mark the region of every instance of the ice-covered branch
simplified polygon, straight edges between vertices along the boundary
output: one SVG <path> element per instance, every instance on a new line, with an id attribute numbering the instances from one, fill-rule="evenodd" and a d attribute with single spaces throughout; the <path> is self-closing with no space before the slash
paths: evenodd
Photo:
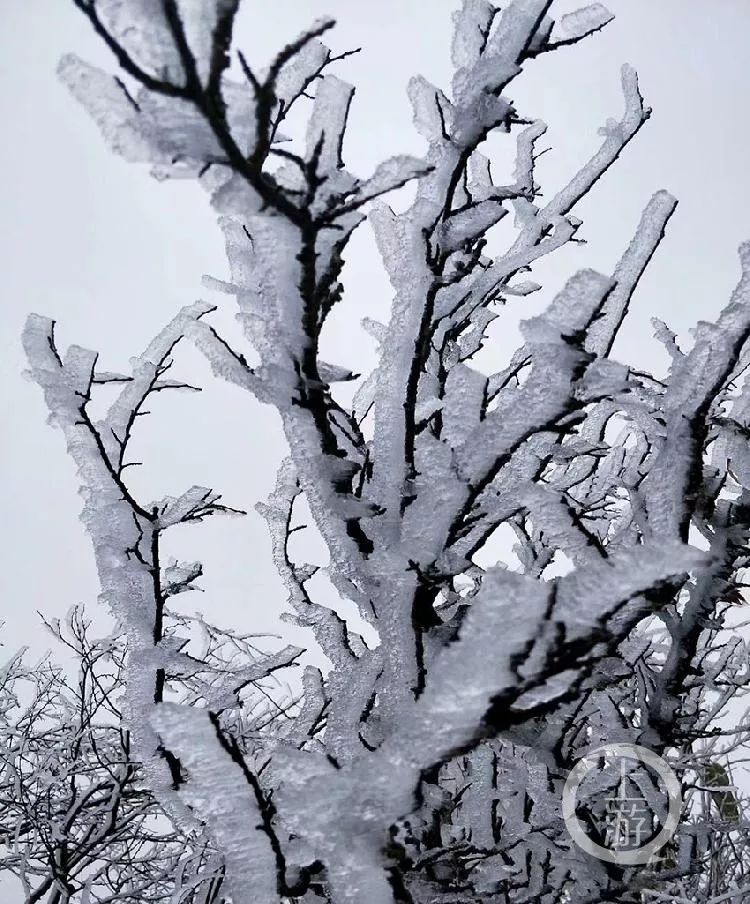
<path id="1" fill-rule="evenodd" d="M 667 224 L 677 205 L 676 200 L 665 191 L 655 194 L 644 211 L 637 231 L 629 247 L 617 265 L 614 275 L 615 286 L 604 305 L 599 316 L 591 326 L 587 339 L 586 348 L 598 356 L 606 356 L 610 351 L 618 331 L 627 313 L 628 306 L 640 279 L 663 238 Z"/>
<path id="2" fill-rule="evenodd" d="M 164 703 L 154 713 L 151 721 L 168 748 L 175 751 L 191 777 L 179 795 L 207 824 L 224 859 L 227 870 L 227 883 L 233 902 L 240 904 L 261 901 L 273 904 L 279 900 L 279 882 L 272 830 L 268 824 L 267 803 L 255 777 L 250 774 L 240 755 L 233 751 L 224 737 L 218 724 L 210 718 L 208 712 Z"/>
<path id="3" fill-rule="evenodd" d="M 133 363 L 132 373 L 102 421 L 95 421 L 89 412 L 96 354 L 72 345 L 63 358 L 56 348 L 53 321 L 32 314 L 24 331 L 24 344 L 32 378 L 42 387 L 52 422 L 62 430 L 80 476 L 84 507 L 82 516 L 93 545 L 101 588 L 101 598 L 126 633 L 129 647 L 125 683 L 127 694 L 127 716 L 135 749 L 162 804 L 168 808 L 172 787 L 181 781 L 179 762 L 161 746 L 148 723 L 148 712 L 164 695 L 167 651 L 163 647 L 166 596 L 162 584 L 161 533 L 170 526 L 226 510 L 211 491 L 195 487 L 181 497 L 155 504 L 136 500 L 123 477 L 124 459 L 135 420 L 147 397 L 155 390 L 167 359 L 190 325 L 211 310 L 199 303 L 181 311 Z"/>
<path id="4" fill-rule="evenodd" d="M 708 418 L 715 398 L 732 374 L 750 334 L 750 242 L 742 245 L 739 251 L 742 275 L 728 306 L 724 309 L 715 324 L 700 322 L 695 331 L 695 343 L 689 354 L 673 362 L 669 384 L 663 403 L 665 426 L 664 438 L 659 446 L 657 458 L 645 481 L 643 489 L 647 507 L 649 528 L 658 536 L 686 538 L 701 486 L 704 448 L 708 433 Z"/>

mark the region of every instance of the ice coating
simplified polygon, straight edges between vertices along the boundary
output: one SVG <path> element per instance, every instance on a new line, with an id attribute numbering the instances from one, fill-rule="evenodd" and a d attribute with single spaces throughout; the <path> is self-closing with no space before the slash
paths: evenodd
<path id="1" fill-rule="evenodd" d="M 422 159 L 395 153 L 364 178 L 347 170 L 345 138 L 353 87 L 329 70 L 337 60 L 321 39 L 333 23 L 322 19 L 286 45 L 263 73 L 238 56 L 243 83 L 226 78 L 236 3 L 165 3 L 86 4 L 87 14 L 122 51 L 120 62 L 137 89 L 72 57 L 62 61 L 61 75 L 115 151 L 164 175 L 200 178 L 217 210 L 230 268 L 229 282 L 210 284 L 235 298 L 245 344 L 231 346 L 211 324 L 209 305 L 186 307 L 122 376 L 96 371 L 96 354 L 74 346 L 61 358 L 50 321 L 32 315 L 24 335 L 29 367 L 80 471 L 86 524 L 94 546 L 103 596 L 127 634 L 126 712 L 149 788 L 175 823 L 203 818 L 205 835 L 222 858 L 231 901 L 313 900 L 321 888 L 331 904 L 501 900 L 514 889 L 540 904 L 620 894 L 613 878 L 574 849 L 561 824 L 559 793 L 565 770 L 591 742 L 638 739 L 663 752 L 704 720 L 690 676 L 696 669 L 715 685 L 719 668 L 739 675 L 748 653 L 741 642 L 709 657 L 716 636 L 703 628 L 744 561 L 742 506 L 747 504 L 746 404 L 733 388 L 747 362 L 749 247 L 741 248 L 743 280 L 715 324 L 700 324 L 691 350 L 680 353 L 667 326 L 655 324 L 674 361 L 666 380 L 635 371 L 610 356 L 638 283 L 662 239 L 677 202 L 664 190 L 654 195 L 612 276 L 585 269 L 571 276 L 541 313 L 522 322 L 523 343 L 499 373 L 484 373 L 476 359 L 505 303 L 520 304 L 540 286 L 526 276 L 538 260 L 579 239 L 575 207 L 607 172 L 649 117 L 633 68 L 622 67 L 623 115 L 602 127 L 600 149 L 543 203 L 534 168 L 545 124 L 518 112 L 504 90 L 539 55 L 578 42 L 605 26 L 612 17 L 600 3 L 554 18 L 551 0 L 513 0 L 500 9 L 484 0 L 466 0 L 455 15 L 450 92 L 416 76 L 408 86 L 416 128 L 426 143 Z M 207 662 L 184 652 L 187 621 L 172 613 L 167 600 L 193 588 L 203 569 L 199 562 L 159 563 L 159 535 L 176 525 L 234 511 L 211 489 L 195 486 L 176 497 L 141 503 L 128 490 L 125 452 L 139 410 L 151 392 L 187 386 L 166 376 L 174 347 L 194 341 L 217 374 L 277 409 L 290 448 L 270 498 L 260 505 L 294 624 L 308 630 L 331 669 L 305 668 L 300 699 L 268 727 L 248 732 L 239 701 L 245 686 L 295 664 L 303 651 L 289 646 L 249 661 L 222 658 L 243 644 L 200 620 L 214 657 Z M 394 293 L 388 324 L 362 324 L 379 345 L 378 366 L 364 378 L 351 409 L 337 400 L 331 384 L 358 377 L 318 352 L 330 311 L 348 300 L 341 278 L 348 238 L 368 218 Z M 295 507 L 304 500 L 330 555 L 325 565 L 294 560 Z M 493 132 L 515 143 L 516 163 L 505 179 L 494 173 L 484 140 Z M 477 562 L 504 526 L 515 536 L 517 568 Z M 90 420 L 87 404 L 98 382 L 124 383 L 103 422 Z M 287 142 L 281 131 L 290 109 L 304 103 L 308 116 L 304 141 Z M 516 233 L 499 255 L 487 254 L 488 231 L 510 214 Z M 359 627 L 316 596 L 321 586 L 330 587 L 358 613 Z M 383 195 L 414 181 L 415 200 L 398 214 Z M 643 623 L 654 612 L 662 618 L 663 636 L 653 641 Z M 692 524 L 708 538 L 705 552 L 690 544 Z M 737 485 L 738 503 L 720 495 L 729 479 Z"/>

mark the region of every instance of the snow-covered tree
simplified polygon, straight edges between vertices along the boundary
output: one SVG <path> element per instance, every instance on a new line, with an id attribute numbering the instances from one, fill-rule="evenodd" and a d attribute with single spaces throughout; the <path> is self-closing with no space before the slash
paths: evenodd
<path id="1" fill-rule="evenodd" d="M 576 208 L 650 117 L 631 67 L 622 68 L 623 114 L 603 127 L 600 148 L 569 180 L 542 196 L 534 171 L 545 124 L 518 111 L 506 91 L 536 57 L 575 44 L 607 26 L 611 14 L 599 3 L 557 18 L 551 0 L 466 0 L 454 17 L 453 84 L 444 90 L 416 76 L 408 88 L 425 155 L 390 157 L 365 178 L 347 171 L 342 155 L 353 88 L 330 71 L 339 60 L 320 39 L 334 24 L 325 18 L 283 48 L 262 73 L 232 45 L 237 0 L 73 0 L 117 59 L 116 77 L 68 56 L 59 71 L 116 152 L 166 178 L 195 178 L 208 190 L 225 240 L 231 275 L 210 285 L 235 298 L 247 349 L 229 343 L 211 322 L 211 306 L 197 302 L 178 313 L 123 375 L 100 370 L 97 354 L 75 346 L 59 352 L 51 320 L 32 315 L 23 336 L 30 367 L 79 472 L 103 601 L 118 625 L 116 703 L 105 697 L 115 739 L 98 811 L 89 810 L 75 784 L 40 829 L 14 816 L 15 871 L 55 901 L 282 902 L 465 904 L 470 902 L 741 901 L 750 880 L 743 803 L 730 785 L 720 719 L 750 681 L 748 646 L 725 619 L 742 599 L 750 526 L 750 395 L 746 390 L 750 327 L 750 244 L 740 248 L 740 284 L 716 322 L 697 325 L 691 349 L 681 349 L 666 324 L 653 323 L 673 362 L 660 378 L 616 361 L 611 352 L 639 281 L 677 205 L 664 190 L 649 200 L 635 235 L 611 275 L 585 270 L 572 275 L 541 313 L 522 322 L 523 344 L 498 373 L 484 373 L 477 358 L 493 321 L 540 287 L 526 277 L 537 261 L 580 237 Z M 172 527 L 232 511 L 215 491 L 197 486 L 155 501 L 138 499 L 128 482 L 128 443 L 151 394 L 188 386 L 171 375 L 176 348 L 194 342 L 219 376 L 277 409 L 290 448 L 271 498 L 261 505 L 294 622 L 306 630 L 331 667 L 305 667 L 297 692 L 268 691 L 270 676 L 297 663 L 301 649 L 266 650 L 173 608 L 172 597 L 194 588 L 201 564 L 163 561 L 162 538 Z M 583 754 L 603 743 L 638 743 L 667 758 L 684 781 L 684 818 L 663 859 L 642 869 L 605 863 L 577 849 L 562 820 L 561 795 L 567 774 Z M 363 380 L 319 352 L 331 309 L 348 301 L 341 281 L 349 238 L 368 219 L 394 292 L 389 324 L 363 322 L 381 349 L 376 369 Z M 290 546 L 304 502 L 329 553 L 326 563 L 297 561 Z M 154 815 L 161 841 L 138 815 L 123 835 L 105 832 L 114 794 Z M 481 568 L 476 557 L 504 527 L 517 537 L 512 557 Z M 515 145 L 514 172 L 502 175 L 492 161 L 487 138 L 500 134 Z M 645 769 L 633 775 L 657 815 L 664 817 L 665 795 Z M 616 778 L 606 771 L 583 805 L 593 818 Z M 73 774 L 94 747 L 88 717 L 79 717 L 86 738 L 65 768 Z M 45 841 L 60 811 L 91 822 Z M 95 416 L 91 399 L 103 383 L 118 390 L 105 415 Z M 507 246 L 491 253 L 493 229 L 506 216 L 515 227 Z M 26 785 L 48 795 L 41 750 Z M 383 196 L 408 185 L 413 201 L 399 213 Z M 301 141 L 283 134 L 291 113 L 307 117 Z M 353 603 L 358 618 L 343 618 L 326 592 Z M 346 406 L 336 384 L 359 380 L 354 402 Z M 60 859 L 70 846 L 86 867 L 72 873 Z M 728 746 L 743 742 L 747 726 L 734 720 Z M 21 745 L 16 722 L 3 728 L 14 751 Z M 121 781 L 136 769 L 138 790 L 126 795 Z M 144 867 L 137 831 L 148 833 Z M 78 735 L 60 727 L 61 745 Z"/>
<path id="2" fill-rule="evenodd" d="M 0 868 L 17 877 L 27 902 L 58 902 L 83 899 L 76 893 L 87 888 L 100 894 L 92 900 L 143 902 L 170 900 L 175 889 L 198 889 L 204 884 L 205 901 L 211 901 L 211 885 L 220 886 L 220 860 L 200 832 L 183 832 L 162 817 L 149 789 L 139 776 L 139 765 L 131 756 L 130 734 L 117 707 L 122 687 L 124 644 L 117 638 L 91 642 L 89 627 L 80 610 L 72 610 L 63 630 L 59 624 L 48 625 L 74 655 L 79 667 L 75 682 L 46 658 L 32 666 L 19 654 L 3 669 L 2 710 L 0 725 L 3 759 L 0 775 L 0 838 L 6 846 L 0 857 Z"/>

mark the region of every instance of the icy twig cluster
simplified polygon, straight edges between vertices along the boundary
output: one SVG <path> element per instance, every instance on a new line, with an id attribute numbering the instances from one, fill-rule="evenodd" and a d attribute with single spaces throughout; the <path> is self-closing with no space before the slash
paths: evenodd
<path id="1" fill-rule="evenodd" d="M 665 324 L 654 324 L 674 363 L 664 380 L 631 368 L 610 356 L 640 278 L 663 237 L 676 203 L 666 191 L 655 194 L 612 276 L 585 270 L 573 275 L 541 314 L 522 322 L 523 344 L 500 373 L 484 373 L 476 359 L 502 306 L 540 288 L 525 277 L 539 259 L 580 238 L 575 206 L 608 170 L 649 117 L 631 67 L 622 68 L 624 114 L 603 126 L 601 147 L 543 204 L 534 169 L 545 124 L 520 115 L 505 91 L 535 57 L 589 37 L 612 19 L 600 3 L 554 20 L 551 0 L 512 0 L 501 9 L 484 0 L 466 0 L 454 17 L 453 82 L 447 92 L 416 76 L 408 85 L 416 127 L 427 143 L 423 159 L 395 156 L 361 179 L 343 165 L 343 144 L 353 89 L 329 71 L 338 57 L 320 40 L 333 23 L 325 18 L 282 49 L 262 74 L 231 49 L 238 2 L 73 0 L 116 56 L 123 76 L 113 77 L 69 56 L 60 72 L 118 154 L 152 165 L 159 178 L 195 177 L 209 190 L 226 243 L 231 276 L 211 284 L 234 296 L 249 352 L 233 348 L 212 325 L 207 305 L 187 307 L 136 360 L 105 420 L 94 423 L 87 407 L 98 376 L 95 354 L 73 347 L 61 357 L 49 321 L 32 316 L 24 337 L 32 372 L 77 464 L 105 600 L 127 636 L 124 714 L 148 787 L 176 824 L 201 824 L 223 861 L 223 888 L 231 901 L 430 902 L 583 902 L 606 893 L 628 902 L 646 893 L 643 879 L 590 860 L 574 847 L 561 822 L 559 794 L 568 768 L 594 742 L 635 740 L 702 774 L 717 761 L 700 747 L 714 721 L 748 681 L 748 650 L 723 629 L 727 608 L 740 599 L 748 553 L 747 340 L 750 333 L 750 245 L 741 249 L 742 280 L 716 324 L 699 324 L 692 349 L 683 353 Z M 200 488 L 152 504 L 137 501 L 127 487 L 125 449 L 137 417 L 151 392 L 185 385 L 165 379 L 174 347 L 186 338 L 198 344 L 217 374 L 277 408 L 290 448 L 271 498 L 258 509 L 268 522 L 275 563 L 286 585 L 293 619 L 310 630 L 332 669 L 305 669 L 302 698 L 264 733 L 248 732 L 232 703 L 247 684 L 297 660 L 296 648 L 268 655 L 194 692 L 200 670 L 169 623 L 168 596 L 191 588 L 201 566 L 189 563 L 165 569 L 159 559 L 159 537 L 171 526 L 227 510 L 216 493 Z M 394 292 L 389 324 L 363 323 L 381 348 L 376 371 L 361 381 L 351 407 L 337 400 L 336 384 L 358 378 L 344 367 L 320 359 L 320 339 L 332 308 L 346 302 L 341 276 L 348 239 L 367 215 Z M 714 797 L 708 797 L 699 831 L 691 822 L 653 882 L 670 895 L 681 881 L 699 901 L 718 893 L 702 863 Z M 327 566 L 295 561 L 288 544 L 303 497 L 331 556 Z M 504 525 L 515 532 L 518 567 L 479 567 L 475 557 Z M 515 137 L 516 165 L 505 181 L 496 176 L 485 142 L 496 132 Z M 318 575 L 359 613 L 359 628 L 315 595 Z M 290 112 L 306 105 L 305 140 L 291 142 L 282 132 Z M 414 203 L 397 213 L 381 198 L 414 182 Z M 513 216 L 514 237 L 498 250 L 494 226 Z M 736 850 L 722 880 L 729 884 L 747 868 Z M 641 779 L 656 810 L 664 804 L 644 774 Z M 548 575 L 562 561 L 571 567 L 562 578 Z"/>

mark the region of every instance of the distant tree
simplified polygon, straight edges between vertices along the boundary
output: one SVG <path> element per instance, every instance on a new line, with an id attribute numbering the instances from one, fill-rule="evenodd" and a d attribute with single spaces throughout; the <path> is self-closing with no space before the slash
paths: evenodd
<path id="1" fill-rule="evenodd" d="M 46 624 L 79 666 L 74 680 L 47 658 L 32 666 L 18 653 L 0 671 L 0 751 L 0 869 L 18 877 L 27 902 L 121 902 L 125 904 L 178 901 L 208 904 L 222 900 L 223 871 L 221 858 L 196 820 L 179 824 L 164 817 L 138 761 L 131 754 L 131 738 L 118 703 L 123 694 L 125 643 L 120 636 L 91 641 L 89 624 L 80 609 L 73 609 L 62 627 L 59 622 Z M 205 638 L 203 664 L 185 679 L 182 692 L 191 704 L 211 687 L 221 690 L 225 683 L 216 679 L 240 656 L 246 674 L 255 682 L 272 670 L 249 638 L 218 630 L 195 618 Z M 279 715 L 268 709 L 260 692 L 253 701 L 245 694 L 246 716 L 233 712 L 235 732 L 263 729 Z"/>
<path id="2" fill-rule="evenodd" d="M 22 812 L 29 794 L 45 794 L 37 777 L 47 749 L 70 749 L 68 722 L 35 752 L 31 775 L 12 791 L 15 846 L 31 902 L 31 876 L 53 901 L 535 903 L 605 901 L 741 902 L 749 893 L 747 825 L 740 796 L 731 786 L 727 752 L 745 740 L 748 724 L 722 715 L 747 690 L 748 647 L 726 614 L 743 601 L 745 569 L 750 566 L 750 244 L 741 248 L 742 280 L 716 323 L 699 323 L 688 351 L 663 323 L 654 320 L 656 335 L 667 346 L 672 365 L 665 376 L 650 375 L 611 358 L 612 348 L 642 273 L 657 248 L 677 202 L 665 191 L 648 202 L 632 241 L 610 277 L 590 270 L 574 274 L 543 311 L 522 323 L 523 344 L 499 373 L 485 374 L 476 360 L 490 325 L 503 311 L 540 287 L 525 277 L 537 260 L 578 240 L 581 221 L 572 213 L 650 117 L 632 69 L 622 69 L 625 113 L 602 128 L 602 145 L 568 182 L 542 200 L 534 171 L 545 124 L 519 113 L 505 92 L 527 63 L 599 31 L 612 17 L 600 4 L 554 19 L 551 0 L 467 1 L 454 16 L 453 81 L 448 93 L 417 76 L 408 85 L 417 128 L 427 144 L 424 158 L 392 157 L 361 180 L 346 169 L 341 156 L 353 88 L 329 72 L 335 57 L 320 39 L 334 23 L 325 18 L 281 50 L 263 73 L 232 47 L 238 0 L 73 0 L 112 51 L 122 71 L 116 78 L 68 56 L 59 72 L 113 147 L 128 160 L 150 163 L 159 178 L 194 177 L 209 191 L 226 242 L 231 277 L 211 285 L 235 297 L 245 337 L 258 363 L 211 326 L 211 306 L 185 307 L 122 375 L 101 371 L 94 352 L 57 349 L 52 322 L 33 314 L 23 337 L 33 379 L 65 436 L 81 482 L 102 593 L 121 633 L 106 653 L 116 664 L 117 702 L 87 702 L 75 725 L 86 723 L 86 744 L 63 764 L 71 775 L 94 747 L 85 707 L 106 707 L 111 738 L 98 810 L 81 805 L 89 826 L 45 841 L 59 811 L 33 807 L 39 826 L 30 829 Z M 203 350 L 215 373 L 278 409 L 291 455 L 280 467 L 275 493 L 260 507 L 294 618 L 331 662 L 327 672 L 305 667 L 298 697 L 267 686 L 271 673 L 294 666 L 303 651 L 261 652 L 215 627 L 192 624 L 172 606 L 172 597 L 194 587 L 200 564 L 163 562 L 162 537 L 171 527 L 231 511 L 213 490 L 197 487 L 154 502 L 137 498 L 128 481 L 129 442 L 146 402 L 157 391 L 189 387 L 170 375 L 177 345 L 187 339 Z M 602 743 L 638 743 L 667 758 L 684 783 L 683 819 L 662 860 L 639 868 L 603 862 L 583 853 L 561 819 L 562 786 L 575 762 Z M 346 304 L 341 274 L 353 229 L 368 218 L 395 294 L 388 325 L 364 322 L 379 345 L 379 362 L 348 407 L 336 385 L 359 378 L 319 354 L 321 334 L 335 304 Z M 111 794 L 136 770 L 128 812 L 158 812 L 159 833 L 139 848 L 139 832 L 151 832 L 143 815 L 122 836 L 110 831 Z M 315 528 L 328 546 L 328 564 L 297 561 L 290 536 Z M 486 156 L 488 136 L 516 141 L 513 173 L 503 176 Z M 476 558 L 508 526 L 517 537 L 512 556 L 484 569 Z M 609 771 L 579 804 L 594 826 L 606 794 L 619 780 Z M 664 792 L 645 768 L 631 775 L 656 814 L 665 813 Z M 121 384 L 115 400 L 101 419 L 92 414 L 91 397 L 102 384 Z M 411 184 L 415 200 L 402 213 L 382 201 L 389 191 Z M 303 108 L 308 123 L 304 141 L 282 134 L 289 114 Z M 498 252 L 493 227 L 512 212 L 515 232 Z M 65 867 L 69 843 L 101 882 Z M 50 717 L 54 729 L 70 694 L 56 681 Z M 336 596 L 352 602 L 358 622 L 335 612 Z M 315 523 L 307 529 L 298 519 L 303 499 Z M 260 695 L 267 701 L 267 716 L 252 718 Z M 96 646 L 77 650 L 85 671 Z M 197 645 L 195 627 L 220 641 Z M 80 786 L 67 787 L 65 801 L 81 801 Z"/>

